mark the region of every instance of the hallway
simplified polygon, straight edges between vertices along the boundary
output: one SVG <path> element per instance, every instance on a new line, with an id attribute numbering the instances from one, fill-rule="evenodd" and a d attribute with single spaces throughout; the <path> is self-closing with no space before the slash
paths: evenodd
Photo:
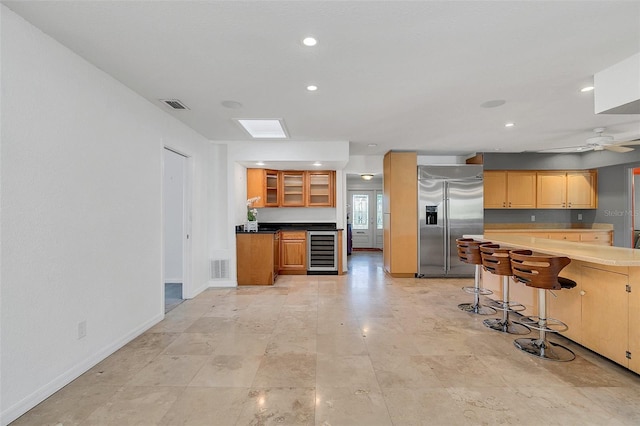
<path id="1" fill-rule="evenodd" d="M 97 425 L 161 424 L 166 425 L 368 425 L 474 425 L 479 424 L 640 425 L 640 377 L 574 344 L 568 343 L 578 356 L 572 363 L 544 362 L 515 350 L 513 337 L 489 330 L 481 324 L 484 318 L 459 311 L 456 305 L 472 297 L 459 289 L 472 281 L 467 279 L 394 279 L 382 273 L 382 252 L 355 252 L 349 258 L 349 274 L 342 276 L 280 276 L 274 287 L 244 287 L 237 289 L 210 289 L 170 311 L 164 320 L 17 420 L 14 425 L 72 424 Z"/>

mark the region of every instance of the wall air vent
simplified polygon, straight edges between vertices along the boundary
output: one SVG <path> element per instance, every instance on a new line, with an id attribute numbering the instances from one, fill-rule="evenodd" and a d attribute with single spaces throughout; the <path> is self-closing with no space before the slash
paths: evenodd
<path id="1" fill-rule="evenodd" d="M 211 279 L 222 279 L 229 278 L 229 259 L 212 259 L 211 262 L 210 271 L 210 275 Z"/>
<path id="2" fill-rule="evenodd" d="M 170 107 L 175 110 L 188 110 L 190 109 L 179 100 L 175 99 L 162 99 L 161 101 Z"/>

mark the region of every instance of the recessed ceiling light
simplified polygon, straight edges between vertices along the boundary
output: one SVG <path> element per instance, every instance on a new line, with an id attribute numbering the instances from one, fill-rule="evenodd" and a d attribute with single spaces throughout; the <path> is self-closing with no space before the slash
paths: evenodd
<path id="1" fill-rule="evenodd" d="M 307 46 L 311 47 L 316 45 L 317 44 L 317 40 L 315 38 L 311 37 L 305 37 L 302 42 L 306 46 Z"/>
<path id="2" fill-rule="evenodd" d="M 265 164 L 264 162 L 260 161 L 255 164 L 259 166 L 264 166 Z"/>
<path id="3" fill-rule="evenodd" d="M 310 91 L 315 91 L 319 88 L 315 85 L 309 85 L 308 87 L 307 85 L 307 90 Z"/>
<path id="4" fill-rule="evenodd" d="M 507 102 L 504 100 L 499 99 L 495 100 L 490 100 L 485 102 L 480 105 L 483 108 L 493 108 L 501 106 L 505 104 Z"/>
<path id="5" fill-rule="evenodd" d="M 254 138 L 265 138 L 270 139 L 283 138 L 287 138 L 282 121 L 279 119 L 238 119 L 239 124 Z"/>
<path id="6" fill-rule="evenodd" d="M 511 127 L 515 126 L 515 123 L 511 122 L 507 123 L 506 122 L 505 127 L 509 128 L 507 127 Z"/>
<path id="7" fill-rule="evenodd" d="M 592 86 L 586 86 L 588 87 L 584 87 L 579 91 L 584 92 L 588 92 L 594 90 L 594 87 Z"/>
<path id="8" fill-rule="evenodd" d="M 238 109 L 242 108 L 243 105 L 239 102 L 231 100 L 226 100 L 221 102 L 221 105 L 227 108 L 232 109 Z"/>
<path id="9" fill-rule="evenodd" d="M 323 164 L 318 161 L 317 161 L 313 163 L 313 166 L 319 167 L 317 166 L 323 166 L 321 165 Z"/>
<path id="10" fill-rule="evenodd" d="M 373 143 L 369 143 L 368 146 L 369 147 L 377 147 L 377 144 Z"/>

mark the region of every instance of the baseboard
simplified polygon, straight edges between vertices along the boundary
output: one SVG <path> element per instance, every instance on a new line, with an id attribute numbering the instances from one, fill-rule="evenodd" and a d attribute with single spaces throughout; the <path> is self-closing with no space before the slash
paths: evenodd
<path id="1" fill-rule="evenodd" d="M 210 280 L 209 283 L 208 287 L 211 288 L 236 288 L 238 283 L 234 280 Z"/>
<path id="2" fill-rule="evenodd" d="M 210 286 L 206 283 L 193 290 L 192 294 L 182 296 L 186 299 L 192 299 L 196 297 Z"/>
<path id="3" fill-rule="evenodd" d="M 140 335 L 159 322 L 165 317 L 163 312 L 130 332 L 120 339 L 107 346 L 93 355 L 83 359 L 81 362 L 38 389 L 15 404 L 0 413 L 0 423 L 5 426 L 12 422 L 44 400 L 71 382 L 132 340 Z"/>

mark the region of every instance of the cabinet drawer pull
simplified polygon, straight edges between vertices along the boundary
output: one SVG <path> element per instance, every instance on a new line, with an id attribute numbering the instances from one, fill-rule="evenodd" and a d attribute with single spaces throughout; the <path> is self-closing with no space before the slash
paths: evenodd
<path id="1" fill-rule="evenodd" d="M 583 296 L 587 293 L 583 290 L 581 290 L 580 293 L 581 296 Z"/>

